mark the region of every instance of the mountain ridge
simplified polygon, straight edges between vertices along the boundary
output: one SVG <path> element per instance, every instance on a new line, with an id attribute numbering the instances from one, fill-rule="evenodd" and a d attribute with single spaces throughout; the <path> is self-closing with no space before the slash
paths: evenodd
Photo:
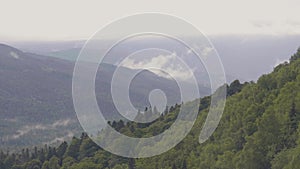
<path id="1" fill-rule="evenodd" d="M 82 130 L 77 119 L 73 105 L 72 94 L 72 80 L 74 63 L 66 60 L 50 57 L 24 52 L 8 45 L 0 44 L 0 121 L 4 126 L 0 127 L 0 136 L 2 137 L 1 146 L 20 146 L 41 144 L 45 141 L 54 139 L 72 133 L 76 135 L 80 134 Z M 178 87 L 174 81 L 160 77 L 149 71 L 143 71 L 132 82 L 129 93 L 134 106 L 138 106 L 137 108 L 142 110 L 149 105 L 148 95 L 150 91 L 156 88 L 163 90 L 168 98 L 169 105 L 179 102 Z M 116 111 L 110 92 L 110 84 L 114 71 L 117 67 L 107 64 L 101 64 L 95 79 L 96 88 L 95 88 L 98 104 L 105 117 L 110 120 L 122 119 L 123 117 Z M 54 127 L 46 128 L 54 123 L 68 121 L 69 125 L 63 127 L 61 131 Z M 30 143 L 30 138 L 34 136 L 36 131 L 42 139 Z M 123 73 L 132 73 L 132 70 L 125 68 L 120 68 Z M 45 133 L 53 131 L 49 139 Z M 202 92 L 209 92 L 207 88 L 202 87 Z"/>

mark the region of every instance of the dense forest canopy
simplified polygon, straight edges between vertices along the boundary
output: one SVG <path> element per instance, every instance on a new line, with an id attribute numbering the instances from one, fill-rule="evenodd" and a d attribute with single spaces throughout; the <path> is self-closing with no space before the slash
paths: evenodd
<path id="1" fill-rule="evenodd" d="M 0 154 L 0 169 L 36 169 L 40 168 L 47 169 L 104 169 L 108 168 L 117 169 L 158 169 L 162 168 L 167 169 L 231 169 L 235 168 L 242 169 L 292 169 L 299 168 L 300 164 L 300 129 L 299 125 L 300 117 L 300 47 L 295 55 L 291 57 L 290 61 L 277 66 L 272 73 L 260 77 L 257 83 L 252 82 L 241 84 L 237 80 L 228 86 L 228 95 L 225 110 L 220 123 L 217 129 L 207 142 L 200 144 L 198 142 L 198 137 L 207 114 L 210 100 L 210 97 L 201 98 L 201 105 L 196 122 L 192 130 L 184 140 L 174 148 L 158 156 L 142 159 L 130 159 L 117 156 L 105 151 L 95 144 L 84 132 L 80 138 L 73 138 L 70 143 L 64 142 L 59 147 L 50 147 L 48 146 L 37 148 L 33 150 L 25 149 L 18 153 L 11 153 L 3 151 Z M 108 123 L 120 132 L 129 136 L 142 137 L 156 135 L 171 126 L 177 116 L 180 105 L 176 105 L 166 110 L 158 119 L 151 123 L 141 124 L 132 122 L 114 121 Z"/>

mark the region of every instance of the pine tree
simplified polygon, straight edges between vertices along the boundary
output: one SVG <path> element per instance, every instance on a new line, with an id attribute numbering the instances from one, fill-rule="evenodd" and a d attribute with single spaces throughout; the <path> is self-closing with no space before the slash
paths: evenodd
<path id="1" fill-rule="evenodd" d="M 128 165 L 128 169 L 135 169 L 135 163 L 134 159 L 130 158 L 132 159 L 129 159 Z"/>
<path id="2" fill-rule="evenodd" d="M 68 146 L 67 142 L 63 142 L 57 149 L 57 153 L 56 153 L 58 158 L 62 159 L 62 158 L 64 155 L 66 151 Z"/>

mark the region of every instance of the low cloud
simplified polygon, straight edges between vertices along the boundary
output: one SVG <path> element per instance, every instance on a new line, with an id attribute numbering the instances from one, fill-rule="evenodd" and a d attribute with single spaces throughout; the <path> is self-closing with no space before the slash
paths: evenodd
<path id="1" fill-rule="evenodd" d="M 204 47 L 206 48 L 202 49 L 201 53 L 202 57 L 203 55 L 204 57 L 209 55 L 213 50 L 213 48 L 211 47 Z"/>
<path id="2" fill-rule="evenodd" d="M 71 119 L 68 119 L 64 120 L 59 120 L 53 123 L 52 126 L 53 128 L 60 127 L 64 127 L 69 125 L 72 121 Z"/>
<path id="3" fill-rule="evenodd" d="M 27 125 L 22 127 L 21 129 L 17 130 L 17 134 L 12 135 L 12 139 L 17 139 L 26 134 L 34 130 L 46 130 L 47 128 L 47 126 L 39 124 L 35 125 L 33 125 L 31 126 Z"/>
<path id="4" fill-rule="evenodd" d="M 159 76 L 167 78 L 172 78 L 180 80 L 189 80 L 193 75 L 193 70 L 190 70 L 188 66 L 183 63 L 179 58 L 175 52 L 169 55 L 159 55 L 154 57 L 148 58 L 142 60 L 138 60 L 133 58 L 127 58 L 122 62 L 120 66 L 126 67 L 132 69 L 145 69 L 150 71 L 158 75 Z"/>
<path id="5" fill-rule="evenodd" d="M 10 52 L 10 55 L 15 59 L 19 59 L 20 58 L 18 54 L 14 52 Z"/>
<path id="6" fill-rule="evenodd" d="M 74 135 L 74 133 L 70 131 L 68 131 L 68 132 L 65 136 L 59 137 L 57 137 L 52 140 L 48 142 L 44 142 L 43 144 L 48 144 L 49 145 L 62 142 L 67 140 L 73 137 Z"/>
<path id="7" fill-rule="evenodd" d="M 18 131 L 17 129 L 16 134 L 14 134 L 9 138 L 12 139 L 17 139 L 33 131 L 41 130 L 45 130 L 58 129 L 60 127 L 65 127 L 69 125 L 75 121 L 70 119 L 66 119 L 64 120 L 58 120 L 56 121 L 52 124 L 42 124 L 28 125 L 22 126 Z"/>

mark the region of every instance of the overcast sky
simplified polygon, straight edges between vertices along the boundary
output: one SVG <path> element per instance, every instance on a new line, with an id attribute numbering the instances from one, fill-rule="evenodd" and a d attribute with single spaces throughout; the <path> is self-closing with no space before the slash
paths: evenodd
<path id="1" fill-rule="evenodd" d="M 5 1 L 1 1 L 0 10 L 0 38 L 5 41 L 10 40 L 66 40 L 87 39 L 103 26 L 117 19 L 133 14 L 145 12 L 159 12 L 174 15 L 182 18 L 196 26 L 204 33 L 209 35 L 230 34 L 268 34 L 277 35 L 300 34 L 300 0 L 282 0 L 278 1 L 274 0 L 250 0 L 246 1 L 238 0 L 215 0 L 197 1 L 155 0 L 148 1 L 138 0 L 131 1 L 131 0 L 122 1 L 118 0 L 100 1 L 81 1 L 67 0 L 63 1 L 59 0 L 51 0 L 47 1 L 33 0 L 20 1 L 14 0 L 9 0 Z"/>

